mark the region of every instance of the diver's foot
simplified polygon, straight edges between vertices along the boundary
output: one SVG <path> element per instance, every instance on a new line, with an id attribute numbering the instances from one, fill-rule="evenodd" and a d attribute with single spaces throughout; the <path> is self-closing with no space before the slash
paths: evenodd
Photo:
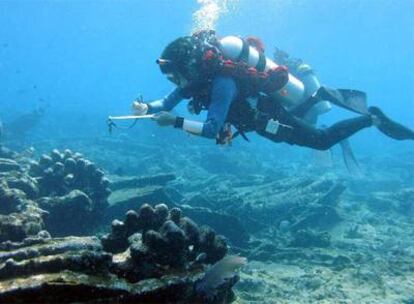
<path id="1" fill-rule="evenodd" d="M 399 140 L 405 140 L 409 139 L 414 140 L 414 131 L 394 121 L 389 118 L 377 107 L 372 106 L 368 108 L 368 112 L 371 114 L 372 122 L 381 132 L 390 137 Z"/>

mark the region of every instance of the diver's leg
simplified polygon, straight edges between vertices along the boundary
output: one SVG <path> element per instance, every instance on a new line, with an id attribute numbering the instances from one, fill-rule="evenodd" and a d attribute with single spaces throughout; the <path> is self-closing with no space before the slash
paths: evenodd
<path id="1" fill-rule="evenodd" d="M 276 142 L 285 142 L 290 144 L 294 144 L 320 150 L 326 150 L 335 144 L 349 137 L 360 130 L 364 128 L 372 126 L 373 122 L 370 115 L 364 115 L 359 117 L 341 121 L 328 128 L 320 129 L 315 127 L 301 119 L 292 115 L 282 106 L 278 103 L 273 102 L 269 98 L 264 98 L 259 100 L 258 106 L 259 114 L 256 120 L 256 130 L 258 134 Z M 281 124 L 277 130 L 273 128 L 267 128 L 268 124 L 271 119 L 276 120 Z"/>
<path id="2" fill-rule="evenodd" d="M 309 98 L 289 111 L 290 114 L 300 118 L 303 118 L 311 109 L 314 106 L 320 101 L 320 99 L 314 96 L 310 97 Z"/>
<path id="3" fill-rule="evenodd" d="M 356 175 L 360 175 L 360 167 L 356 158 L 355 157 L 351 147 L 349 139 L 345 139 L 341 141 L 340 140 L 339 144 L 341 148 L 342 154 L 346 167 L 351 174 Z M 316 127 L 320 111 L 317 111 L 314 106 L 308 108 L 304 107 L 302 108 L 306 112 L 298 113 L 294 114 L 297 117 L 301 118 L 308 123 L 315 127 Z M 314 159 L 323 159 L 325 160 L 330 159 L 329 163 L 333 164 L 332 155 L 333 154 L 332 150 L 328 151 L 326 150 L 322 151 L 321 150 L 317 151 L 314 151 L 314 156 L 317 155 L 317 158 Z M 326 126 L 321 126 L 322 128 L 326 128 Z M 297 108 L 293 110 L 301 110 Z M 293 114 L 291 110 L 289 113 Z"/>
<path id="4" fill-rule="evenodd" d="M 286 112 L 283 116 L 273 117 L 276 119 L 282 124 L 274 135 L 266 130 L 266 123 L 259 123 L 256 131 L 258 134 L 276 142 L 286 142 L 290 144 L 294 144 L 320 150 L 326 150 L 343 140 L 349 137 L 360 130 L 372 126 L 372 120 L 370 116 L 362 116 L 355 118 L 344 120 L 324 129 L 316 128 L 297 118 L 290 115 Z"/>

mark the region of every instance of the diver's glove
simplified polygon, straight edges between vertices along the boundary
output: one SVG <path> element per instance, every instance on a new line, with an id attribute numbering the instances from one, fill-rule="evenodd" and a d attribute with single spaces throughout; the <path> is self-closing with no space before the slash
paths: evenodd
<path id="1" fill-rule="evenodd" d="M 154 116 L 152 119 L 156 121 L 159 126 L 175 126 L 177 120 L 177 116 L 176 116 L 169 112 L 163 111 L 154 115 Z"/>
<path id="2" fill-rule="evenodd" d="M 140 115 L 145 115 L 148 113 L 149 107 L 146 103 L 144 103 L 140 100 L 135 100 L 132 104 L 132 108 L 135 115 L 142 116 Z"/>

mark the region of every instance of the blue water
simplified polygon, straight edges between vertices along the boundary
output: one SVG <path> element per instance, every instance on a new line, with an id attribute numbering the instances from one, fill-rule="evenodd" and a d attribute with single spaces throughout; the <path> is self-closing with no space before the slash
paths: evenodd
<path id="1" fill-rule="evenodd" d="M 192 136 L 171 127 L 160 128 L 152 121 L 140 121 L 130 130 L 116 130 L 110 135 L 106 123 L 108 115 L 131 115 L 131 102 L 140 95 L 147 101 L 163 97 L 173 89 L 173 85 L 164 78 L 155 62 L 167 44 L 178 37 L 190 34 L 195 25 L 193 16 L 202 6 L 201 2 L 224 3 L 216 0 L 0 0 L 0 121 L 4 122 L 6 133 L 9 123 L 38 108 L 45 108 L 45 113 L 40 122 L 21 127 L 29 130 L 25 136 L 14 133 L 0 138 L 0 145 L 24 153 L 15 158 L 26 168 L 28 159 L 19 157 L 33 152 L 33 160 L 55 148 L 79 152 L 102 169 L 111 182 L 122 176 L 145 176 L 162 173 L 173 173 L 178 178 L 161 191 L 159 186 L 144 188 L 128 186 L 112 196 L 119 205 L 102 211 L 111 219 L 110 211 L 124 208 L 123 202 L 146 199 L 152 204 L 159 203 L 157 192 L 164 199 L 196 206 L 204 204 L 213 211 L 238 217 L 241 227 L 247 226 L 252 241 L 242 254 L 249 255 L 250 270 L 243 273 L 244 277 L 256 274 L 257 278 L 244 280 L 244 299 L 280 296 L 284 299 L 324 299 L 344 303 L 362 296 L 361 301 L 386 298 L 393 303 L 414 303 L 411 278 L 414 247 L 412 240 L 412 220 L 414 213 L 414 141 L 396 141 L 385 136 L 374 127 L 363 130 L 350 139 L 361 169 L 353 175 L 346 170 L 339 148 L 334 147 L 333 168 L 324 167 L 329 156 L 312 154 L 308 148 L 274 143 L 250 133 L 250 144 L 237 137 L 231 147 L 216 146 L 215 141 Z M 228 0 L 229 12 L 222 11 L 214 25 L 218 35 L 258 36 L 265 42 L 267 56 L 272 57 L 275 45 L 311 65 L 323 84 L 331 87 L 355 89 L 367 92 L 369 105 L 376 105 L 398 121 L 414 129 L 414 101 L 413 97 L 414 71 L 414 0 Z M 342 221 L 326 231 L 332 236 L 332 244 L 325 248 L 297 248 L 290 243 L 299 235 L 293 226 L 324 231 L 330 209 L 338 213 Z M 337 108 L 322 116 L 321 123 L 328 125 L 356 114 Z M 174 110 L 183 116 L 202 121 L 206 114 L 191 118 L 184 102 Z M 221 215 L 214 229 L 228 237 Z M 342 188 L 343 179 L 347 188 L 340 199 L 332 199 Z M 336 269 L 336 262 L 345 264 L 347 269 Z M 231 235 L 238 228 L 230 227 Z M 217 214 L 210 215 L 214 222 Z M 242 294 L 243 284 L 237 293 Z"/>
<path id="2" fill-rule="evenodd" d="M 157 0 L 149 1 L 1 1 L 0 6 L 0 116 L 5 121 L 45 103 L 49 108 L 38 137 L 47 137 L 86 134 L 106 136 L 105 117 L 110 114 L 129 114 L 131 101 L 141 93 L 147 100 L 162 97 L 172 89 L 172 85 L 164 79 L 154 62 L 166 44 L 178 36 L 189 34 L 193 26 L 192 15 L 201 5 L 194 0 L 178 1 Z M 370 104 L 380 105 L 389 115 L 414 128 L 412 86 L 414 79 L 414 17 L 414 1 L 374 0 L 361 1 L 353 0 L 286 1 L 280 0 L 242 0 L 233 2 L 230 12 L 219 17 L 216 29 L 219 34 L 253 35 L 263 38 L 270 56 L 275 45 L 311 64 L 324 84 L 335 87 L 360 89 L 368 93 Z M 373 128 L 355 136 L 353 141 L 359 153 L 378 154 L 378 146 L 385 152 L 413 148 L 413 143 L 391 141 Z M 350 114 L 336 109 L 324 117 L 324 122 L 330 123 Z M 133 130 L 138 137 L 143 133 L 157 132 L 155 125 L 148 123 Z M 276 145 L 254 137 L 254 142 L 267 148 Z"/>

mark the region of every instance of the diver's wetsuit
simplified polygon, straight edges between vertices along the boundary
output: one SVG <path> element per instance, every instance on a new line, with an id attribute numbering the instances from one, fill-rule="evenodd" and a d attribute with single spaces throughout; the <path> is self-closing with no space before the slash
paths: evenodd
<path id="1" fill-rule="evenodd" d="M 290 144 L 294 144 L 320 150 L 326 150 L 364 128 L 372 126 L 372 120 L 370 116 L 366 115 L 341 121 L 327 128 L 316 128 L 310 124 L 288 112 L 283 106 L 276 102 L 270 100 L 266 100 L 261 103 L 259 102 L 258 106 L 260 113 L 256 123 L 256 132 L 260 135 L 276 142 L 285 142 Z M 272 134 L 265 131 L 266 125 L 269 119 L 277 120 L 281 124 L 278 129 L 276 134 Z"/>
<path id="2" fill-rule="evenodd" d="M 328 128 L 322 129 L 318 129 L 289 113 L 283 106 L 276 102 L 272 102 L 269 98 L 265 98 L 264 101 L 259 102 L 258 107 L 259 113 L 258 117 L 251 117 L 254 121 L 255 128 L 246 131 L 251 131 L 255 130 L 258 134 L 276 142 L 285 142 L 292 144 L 309 147 L 314 149 L 325 150 L 354 134 L 356 132 L 372 125 L 372 120 L 370 116 L 362 116 L 355 118 L 341 121 Z M 215 138 L 226 120 L 233 124 L 233 121 L 238 119 L 237 106 L 242 98 L 239 94 L 239 90 L 234 79 L 226 76 L 217 76 L 213 79 L 210 96 L 207 119 L 203 126 L 202 136 L 210 138 Z M 183 89 L 177 88 L 162 100 L 149 103 L 149 109 L 150 113 L 162 111 L 168 111 L 175 107 L 184 97 Z M 265 132 L 267 121 L 272 118 L 290 127 L 280 126 L 276 134 Z"/>

